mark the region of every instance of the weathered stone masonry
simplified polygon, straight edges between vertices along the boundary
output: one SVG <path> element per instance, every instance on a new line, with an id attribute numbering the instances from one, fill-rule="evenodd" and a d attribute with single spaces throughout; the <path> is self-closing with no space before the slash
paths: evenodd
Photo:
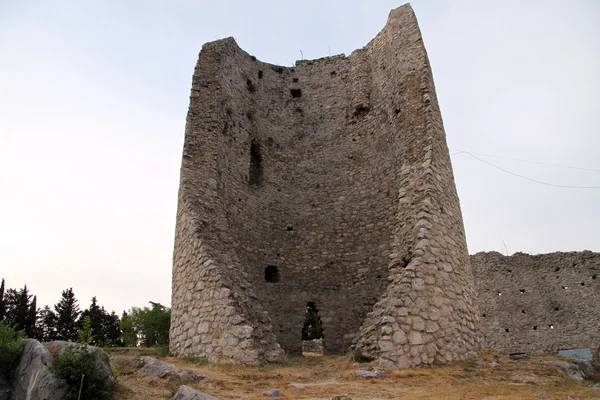
<path id="1" fill-rule="evenodd" d="M 366 46 L 347 57 L 343 55 L 296 63 L 295 69 L 262 63 L 240 49 L 232 38 L 204 44 L 194 73 L 182 163 L 174 256 L 170 348 L 176 355 L 200 357 L 213 361 L 254 363 L 283 360 L 284 352 L 299 353 L 302 348 L 301 331 L 308 301 L 315 304 L 323 325 L 325 352 L 343 352 L 350 346 L 379 358 L 381 365 L 403 368 L 461 359 L 477 355 L 482 345 L 476 327 L 478 317 L 461 213 L 430 68 L 415 16 L 408 5 L 392 11 L 384 29 Z"/>
<path id="2" fill-rule="evenodd" d="M 497 352 L 523 352 L 556 354 L 557 349 L 566 348 L 588 347 L 595 350 L 600 346 L 600 254 L 587 251 L 581 252 L 559 252 L 547 254 L 533 255 L 518 253 L 508 257 L 496 252 L 474 254 L 471 258 L 478 296 L 481 327 L 485 340 L 485 347 Z"/>

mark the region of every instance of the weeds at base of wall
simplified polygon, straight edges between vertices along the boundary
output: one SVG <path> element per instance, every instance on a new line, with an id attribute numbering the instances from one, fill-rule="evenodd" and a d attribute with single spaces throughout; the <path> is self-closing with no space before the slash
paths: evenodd
<path id="1" fill-rule="evenodd" d="M 158 346 L 154 347 L 156 353 L 158 357 L 167 357 L 173 355 L 169 352 L 169 348 L 167 344 L 166 346 Z"/>
<path id="2" fill-rule="evenodd" d="M 362 351 L 358 350 L 353 350 L 349 355 L 350 359 L 355 362 L 360 363 L 368 363 L 374 361 L 374 359 L 372 356 L 362 353 Z"/>

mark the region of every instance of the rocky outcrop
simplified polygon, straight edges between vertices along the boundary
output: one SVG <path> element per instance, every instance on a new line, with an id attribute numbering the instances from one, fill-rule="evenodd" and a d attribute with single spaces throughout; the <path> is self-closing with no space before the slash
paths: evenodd
<path id="1" fill-rule="evenodd" d="M 36 340 L 27 338 L 20 361 L 12 377 L 12 400 L 62 400 L 66 393 L 66 388 L 63 381 L 53 375 L 49 368 L 53 364 L 54 360 L 47 348 L 42 344 Z"/>
<path id="2" fill-rule="evenodd" d="M 71 342 L 55 341 L 43 344 L 33 339 L 27 339 L 25 343 L 21 357 L 11 379 L 11 400 L 63 400 L 68 389 L 64 381 L 53 374 L 50 368 L 55 362 L 55 357 L 62 355 L 69 346 L 80 346 Z M 97 366 L 106 381 L 116 382 L 110 369 L 110 359 L 102 349 L 87 345 L 86 350 L 90 354 L 97 353 L 98 357 L 94 357 L 99 364 Z M 0 400 L 4 400 L 3 396 L 5 391 L 0 383 Z"/>

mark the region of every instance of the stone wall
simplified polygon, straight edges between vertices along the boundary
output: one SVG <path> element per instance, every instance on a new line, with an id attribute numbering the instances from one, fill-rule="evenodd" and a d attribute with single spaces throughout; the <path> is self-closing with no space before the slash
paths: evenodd
<path id="1" fill-rule="evenodd" d="M 600 253 L 584 252 L 559 252 L 547 254 L 533 255 L 518 253 L 508 257 L 496 252 L 480 253 L 470 256 L 477 289 L 481 327 L 486 347 L 492 351 L 507 352 L 556 353 L 557 349 L 587 347 L 596 350 L 600 345 Z"/>
<path id="2" fill-rule="evenodd" d="M 401 367 L 444 362 L 474 355 L 480 350 L 474 292 L 461 215 L 430 68 L 414 14 L 408 5 L 392 11 L 384 29 L 371 43 L 347 57 L 343 55 L 297 62 L 295 69 L 266 64 L 242 51 L 232 38 L 204 44 L 194 73 L 182 163 L 173 270 L 172 322 L 170 335 L 171 351 L 178 355 L 202 357 L 214 361 L 251 363 L 282 360 L 283 350 L 296 355 L 302 351 L 301 330 L 309 301 L 320 311 L 326 352 L 344 352 L 350 345 L 379 357 L 384 364 Z"/>
<path id="3" fill-rule="evenodd" d="M 323 354 L 324 352 L 324 346 L 323 339 L 314 339 L 310 340 L 303 340 L 302 343 L 302 352 L 305 353 L 312 353 Z"/>

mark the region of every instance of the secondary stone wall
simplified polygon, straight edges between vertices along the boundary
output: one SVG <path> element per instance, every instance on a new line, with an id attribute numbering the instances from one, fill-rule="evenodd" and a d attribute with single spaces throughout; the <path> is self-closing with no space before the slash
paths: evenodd
<path id="1" fill-rule="evenodd" d="M 496 252 L 480 253 L 470 256 L 479 299 L 479 308 L 481 327 L 485 342 L 485 347 L 493 351 L 506 352 L 556 353 L 557 349 L 587 347 L 596 350 L 600 345 L 600 253 L 584 252 L 560 252 L 536 255 L 517 253 L 509 257 Z"/>
<path id="2" fill-rule="evenodd" d="M 302 352 L 305 353 L 312 353 L 323 354 L 324 352 L 324 347 L 323 340 L 321 339 L 313 339 L 311 340 L 303 340 L 302 345 Z"/>
<path id="3" fill-rule="evenodd" d="M 283 351 L 298 354 L 302 351 L 301 332 L 308 303 L 314 303 L 321 319 L 326 352 L 344 352 L 358 336 L 354 347 L 379 357 L 385 363 L 400 367 L 460 359 L 476 354 L 480 349 L 472 280 L 461 215 L 430 68 L 415 17 L 408 5 L 391 12 L 386 28 L 370 43 L 347 58 L 343 55 L 296 63 L 295 69 L 266 64 L 242 51 L 231 37 L 204 45 L 196 65 L 186 128 L 174 253 L 171 346 L 172 353 L 229 362 L 277 361 L 283 357 Z"/>

